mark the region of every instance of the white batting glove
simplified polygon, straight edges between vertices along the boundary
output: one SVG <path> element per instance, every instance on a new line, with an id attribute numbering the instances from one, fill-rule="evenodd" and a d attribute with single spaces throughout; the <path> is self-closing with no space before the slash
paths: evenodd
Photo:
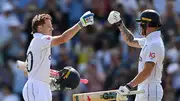
<path id="1" fill-rule="evenodd" d="M 120 21 L 121 20 L 120 15 L 120 13 L 116 11 L 111 11 L 108 17 L 108 21 L 110 24 L 114 24 Z"/>
<path id="2" fill-rule="evenodd" d="M 130 89 L 126 86 L 120 86 L 117 93 L 121 95 L 127 95 L 130 91 Z"/>
<path id="3" fill-rule="evenodd" d="M 83 27 L 87 27 L 86 26 L 94 24 L 94 13 L 93 13 L 89 11 L 85 12 L 82 16 L 81 15 L 80 22 L 78 23 L 81 28 Z"/>

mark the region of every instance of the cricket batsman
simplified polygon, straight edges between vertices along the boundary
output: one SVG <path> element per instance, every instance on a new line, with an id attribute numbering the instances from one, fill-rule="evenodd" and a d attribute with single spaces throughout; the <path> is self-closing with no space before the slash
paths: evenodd
<path id="1" fill-rule="evenodd" d="M 27 53 L 27 59 L 26 63 L 27 65 L 25 71 L 27 71 L 28 79 L 23 89 L 23 97 L 25 101 L 52 101 L 52 95 L 50 87 L 50 84 L 54 84 L 56 87 L 54 88 L 67 89 L 65 88 L 71 89 L 75 88 L 79 82 L 79 78 L 78 73 L 71 68 L 65 68 L 62 70 L 58 72 L 59 78 L 58 76 L 56 77 L 60 79 L 53 79 L 52 83 L 50 79 L 50 75 L 51 69 L 50 71 L 51 52 L 51 48 L 52 46 L 56 46 L 64 43 L 68 41 L 81 29 L 86 26 L 91 25 L 94 23 L 94 14 L 89 11 L 84 14 L 81 17 L 79 22 L 70 28 L 60 35 L 56 36 L 52 36 L 53 27 L 51 21 L 52 20 L 50 15 L 46 14 L 39 14 L 34 17 L 32 21 L 32 34 L 34 38 L 32 40 L 28 48 Z M 24 67 L 23 62 L 21 62 L 22 64 L 18 67 Z M 61 84 L 60 85 L 59 87 L 57 83 Z M 73 81 L 77 81 L 78 82 L 73 82 Z"/>
<path id="2" fill-rule="evenodd" d="M 138 86 L 138 90 L 144 90 L 145 92 L 146 93 L 136 95 L 135 101 L 161 101 L 163 96 L 163 89 L 161 85 L 162 71 L 163 67 L 163 63 L 165 52 L 164 44 L 162 39 L 161 36 L 161 32 L 159 29 L 161 26 L 160 16 L 156 11 L 151 9 L 147 9 L 142 12 L 140 18 L 135 21 L 140 22 L 141 32 L 141 34 L 145 37 L 143 38 L 135 38 L 131 32 L 127 29 L 122 20 L 120 16 L 120 13 L 116 11 L 111 11 L 109 15 L 108 20 L 110 24 L 116 24 L 118 27 L 124 39 L 124 40 L 129 46 L 137 48 L 141 48 L 140 57 L 139 55 L 138 73 L 136 77 L 131 81 L 124 86 L 120 86 L 118 92 L 118 94 L 125 95 L 129 93 L 134 87 Z"/>

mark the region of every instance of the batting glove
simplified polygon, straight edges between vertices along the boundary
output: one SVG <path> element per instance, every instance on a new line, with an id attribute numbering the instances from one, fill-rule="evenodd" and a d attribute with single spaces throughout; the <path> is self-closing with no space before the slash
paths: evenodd
<path id="1" fill-rule="evenodd" d="M 92 13 L 89 11 L 88 11 L 82 15 L 78 24 L 81 28 L 83 27 L 87 27 L 86 26 L 94 24 L 94 13 Z"/>
<path id="2" fill-rule="evenodd" d="M 115 24 L 119 26 L 120 25 L 122 21 L 120 15 L 120 13 L 116 11 L 111 11 L 108 17 L 108 22 L 111 24 Z"/>
<path id="3" fill-rule="evenodd" d="M 118 94 L 123 95 L 127 95 L 130 91 L 131 90 L 134 88 L 129 85 L 125 85 L 127 86 L 120 86 L 118 90 Z"/>

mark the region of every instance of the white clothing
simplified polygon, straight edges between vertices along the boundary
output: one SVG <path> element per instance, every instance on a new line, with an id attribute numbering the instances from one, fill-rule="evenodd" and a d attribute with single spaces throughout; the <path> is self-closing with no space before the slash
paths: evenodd
<path id="1" fill-rule="evenodd" d="M 38 80 L 49 83 L 50 82 L 49 78 L 50 72 L 51 53 L 51 48 L 50 44 L 51 46 L 52 37 L 47 35 L 45 35 L 38 33 L 36 33 L 33 35 L 34 37 L 31 42 L 27 52 L 27 56 L 28 70 L 28 78 L 32 78 Z"/>
<path id="2" fill-rule="evenodd" d="M 51 92 L 49 83 L 47 83 L 37 80 L 33 79 L 29 79 L 25 85 L 23 91 L 23 97 L 25 101 L 52 101 L 52 94 Z"/>
<path id="3" fill-rule="evenodd" d="M 27 62 L 28 80 L 23 89 L 23 96 L 25 101 L 52 101 L 52 96 L 49 83 L 50 83 L 50 78 L 49 80 L 50 72 L 51 52 L 51 46 L 52 36 L 44 35 L 40 33 L 34 33 L 34 37 L 31 42 L 28 49 L 27 54 Z"/>
<path id="4" fill-rule="evenodd" d="M 141 72 L 143 69 L 146 62 L 153 62 L 155 63 L 155 67 L 153 69 L 151 73 L 142 83 L 138 85 L 138 89 L 143 89 L 145 90 L 145 94 L 137 95 L 136 100 L 137 101 L 141 101 L 142 98 L 142 101 L 161 101 L 163 94 L 163 90 L 161 86 L 162 71 L 163 67 L 163 62 L 165 54 L 165 50 L 163 42 L 161 38 L 161 33 L 160 31 L 156 31 L 151 33 L 145 38 L 140 40 L 141 39 L 137 39 L 139 43 L 139 44 L 142 48 L 139 59 L 138 72 Z"/>
<path id="5" fill-rule="evenodd" d="M 145 93 L 143 94 L 137 94 L 135 100 L 136 101 L 161 101 L 163 96 L 163 89 L 161 85 L 162 84 L 153 83 L 149 83 L 151 84 L 147 84 L 143 86 L 138 86 L 138 89 L 144 89 L 145 91 Z"/>

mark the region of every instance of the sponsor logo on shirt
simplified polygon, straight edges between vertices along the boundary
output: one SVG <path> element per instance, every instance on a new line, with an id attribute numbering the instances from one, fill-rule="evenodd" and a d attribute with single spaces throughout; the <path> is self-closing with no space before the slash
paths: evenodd
<path id="1" fill-rule="evenodd" d="M 155 54 L 155 53 L 150 52 L 149 55 L 150 58 L 152 59 L 156 57 Z"/>

